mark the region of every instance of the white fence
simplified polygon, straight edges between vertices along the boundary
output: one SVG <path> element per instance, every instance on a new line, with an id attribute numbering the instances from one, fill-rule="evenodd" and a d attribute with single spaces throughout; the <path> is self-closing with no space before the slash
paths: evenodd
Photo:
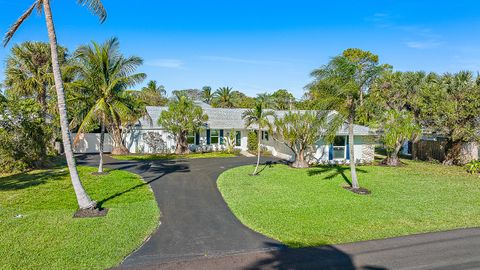
<path id="1" fill-rule="evenodd" d="M 80 138 L 77 144 L 73 146 L 74 153 L 99 153 L 100 133 L 86 133 L 80 135 Z M 112 152 L 112 141 L 110 135 L 107 133 L 105 133 L 104 148 L 104 152 Z M 76 133 L 71 133 L 72 143 L 75 137 L 76 137 Z"/>

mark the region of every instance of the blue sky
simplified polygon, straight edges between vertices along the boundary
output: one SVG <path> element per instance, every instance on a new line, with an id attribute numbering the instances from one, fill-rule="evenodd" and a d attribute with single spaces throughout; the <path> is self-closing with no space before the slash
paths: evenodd
<path id="1" fill-rule="evenodd" d="M 52 4 L 59 42 L 73 51 L 78 45 L 85 44 L 93 40 L 101 42 L 113 36 L 119 37 L 122 50 L 126 55 L 138 55 L 146 61 L 139 71 L 147 73 L 148 77 L 164 85 L 168 91 L 187 88 L 231 86 L 250 95 L 285 88 L 293 92 L 296 97 L 301 97 L 304 92 L 303 88 L 310 80 L 309 74 L 311 70 L 324 64 L 333 56 L 350 47 L 357 47 L 379 54 L 381 62 L 392 64 L 396 70 L 420 70 L 440 72 L 455 72 L 461 70 L 480 71 L 480 16 L 478 12 L 480 4 L 475 1 L 397 1 L 389 0 L 377 1 L 301 1 L 249 1 L 123 1 L 103 0 L 109 16 L 103 25 L 84 8 L 76 5 L 76 1 L 52 0 Z M 11 44 L 28 40 L 47 40 L 44 18 L 35 14 L 22 27 L 14 38 Z M 5 32 L 9 26 L 28 6 L 33 0 L 1 0 L 0 30 Z M 0 58 L 3 63 L 10 47 L 0 49 Z M 0 79 L 3 78 L 4 63 L 2 65 Z"/>

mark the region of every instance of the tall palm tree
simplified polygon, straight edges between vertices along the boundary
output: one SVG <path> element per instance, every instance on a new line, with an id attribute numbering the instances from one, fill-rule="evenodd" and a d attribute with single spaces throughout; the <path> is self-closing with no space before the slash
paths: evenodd
<path id="1" fill-rule="evenodd" d="M 150 106 L 163 106 L 167 103 L 166 92 L 166 91 L 163 85 L 158 85 L 156 80 L 150 80 L 147 84 L 147 86 L 143 87 L 139 93 L 138 94 L 139 98 L 146 104 Z"/>
<path id="2" fill-rule="evenodd" d="M 212 100 L 214 96 L 212 92 L 212 90 L 210 86 L 204 86 L 202 89 L 202 99 L 205 103 L 210 104 L 212 103 Z"/>
<path id="3" fill-rule="evenodd" d="M 47 100 L 51 94 L 54 84 L 54 80 L 51 59 L 50 47 L 48 43 L 42 42 L 32 42 L 28 41 L 13 46 L 10 54 L 7 58 L 5 85 L 8 87 L 10 95 L 17 95 L 35 98 L 42 108 L 45 117 L 46 116 L 47 106 Z M 66 49 L 60 46 L 58 46 L 60 67 L 64 67 L 66 63 Z"/>
<path id="4" fill-rule="evenodd" d="M 258 141 L 257 150 L 257 161 L 255 169 L 252 175 L 257 175 L 260 160 L 261 152 L 261 132 L 263 129 L 272 130 L 272 125 L 269 116 L 273 120 L 275 113 L 271 110 L 266 110 L 263 103 L 257 102 L 254 108 L 248 110 L 243 113 L 242 118 L 244 119 L 246 128 L 250 128 L 256 126 L 257 126 L 257 137 Z"/>
<path id="5" fill-rule="evenodd" d="M 373 82 L 372 78 L 376 76 L 380 69 L 374 64 L 370 70 L 365 71 L 359 70 L 364 67 L 352 60 L 348 57 L 344 55 L 336 56 L 324 67 L 314 70 L 311 74 L 316 80 L 309 85 L 311 96 L 317 103 L 320 109 L 328 110 L 332 110 L 336 112 L 331 119 L 328 139 L 332 140 L 340 127 L 347 123 L 348 127 L 348 136 L 351 176 L 352 190 L 359 190 L 358 180 L 356 170 L 354 144 L 354 125 L 357 111 L 363 104 L 364 89 L 369 87 L 368 83 Z M 362 75 L 360 80 L 358 74 Z"/>
<path id="6" fill-rule="evenodd" d="M 231 108 L 235 107 L 236 97 L 236 92 L 230 87 L 220 87 L 215 91 L 214 96 L 218 107 L 227 108 Z"/>
<path id="7" fill-rule="evenodd" d="M 33 4 L 28 8 L 10 28 L 6 34 L 2 44 L 6 46 L 21 25 L 32 13 L 34 9 L 40 12 L 44 10 L 51 52 L 53 74 L 57 96 L 61 130 L 65 154 L 71 178 L 72 183 L 76 196 L 78 204 L 80 209 L 91 209 L 96 207 L 96 202 L 91 199 L 85 190 L 79 178 L 75 160 L 73 154 L 70 135 L 68 127 L 67 110 L 66 106 L 64 89 L 61 72 L 58 51 L 57 39 L 50 4 L 50 0 L 35 0 Z M 103 22 L 106 18 L 107 14 L 100 0 L 76 0 L 80 4 L 86 6 Z"/>
<path id="8" fill-rule="evenodd" d="M 76 143 L 80 135 L 87 131 L 97 122 L 100 124 L 101 131 L 100 136 L 100 160 L 98 172 L 103 174 L 103 150 L 105 129 L 107 128 L 112 137 L 114 144 L 112 154 L 118 154 L 127 153 L 128 149 L 123 144 L 122 139 L 121 127 L 127 123 L 135 121 L 134 107 L 139 104 L 132 104 L 134 101 L 126 91 L 127 88 L 133 86 L 145 79 L 146 75 L 143 73 L 132 74 L 137 67 L 141 65 L 143 61 L 141 58 L 133 56 L 127 58 L 123 57 L 119 50 L 119 41 L 115 38 L 111 38 L 101 45 L 94 42 L 91 46 L 80 46 L 75 53 L 75 57 L 78 61 L 78 69 L 81 80 L 79 84 L 80 87 L 88 90 L 94 98 L 95 102 L 83 119 L 74 142 Z"/>

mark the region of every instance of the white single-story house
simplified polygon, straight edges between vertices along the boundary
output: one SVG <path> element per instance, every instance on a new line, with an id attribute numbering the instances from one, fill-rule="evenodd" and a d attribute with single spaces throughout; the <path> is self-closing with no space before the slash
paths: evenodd
<path id="1" fill-rule="evenodd" d="M 187 137 L 191 151 L 218 151 L 225 150 L 230 137 L 233 137 L 233 147 L 241 151 L 247 151 L 248 135 L 254 128 L 246 128 L 242 116 L 247 109 L 233 108 L 214 108 L 202 102 L 196 102 L 208 116 L 208 120 L 198 132 L 191 134 Z M 148 106 L 147 110 L 153 122 L 153 126 L 146 120 L 141 120 L 125 137 L 125 144 L 131 153 L 172 153 L 175 148 L 174 136 L 158 125 L 158 120 L 162 111 L 169 107 L 154 107 Z M 349 149 L 347 125 L 344 125 L 337 133 L 334 143 L 328 144 L 321 140 L 317 141 L 308 161 L 316 163 L 348 163 L 350 159 L 349 154 Z M 354 143 L 356 159 L 358 163 L 368 163 L 373 161 L 374 155 L 375 134 L 366 126 L 354 125 Z M 262 146 L 270 151 L 273 155 L 291 161 L 293 153 L 284 144 L 277 141 L 266 131 L 262 131 Z M 98 152 L 98 134 L 85 134 L 81 139 L 78 145 L 74 148 L 77 153 Z M 109 135 L 106 139 L 105 151 L 111 148 Z M 277 116 L 284 115 L 288 111 L 274 111 Z"/>

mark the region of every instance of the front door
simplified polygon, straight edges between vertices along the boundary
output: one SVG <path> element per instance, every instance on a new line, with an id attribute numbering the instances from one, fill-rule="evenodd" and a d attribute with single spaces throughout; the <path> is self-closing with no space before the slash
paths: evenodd
<path id="1" fill-rule="evenodd" d="M 235 145 L 239 147 L 241 146 L 241 133 L 240 131 L 236 131 L 236 136 Z"/>

